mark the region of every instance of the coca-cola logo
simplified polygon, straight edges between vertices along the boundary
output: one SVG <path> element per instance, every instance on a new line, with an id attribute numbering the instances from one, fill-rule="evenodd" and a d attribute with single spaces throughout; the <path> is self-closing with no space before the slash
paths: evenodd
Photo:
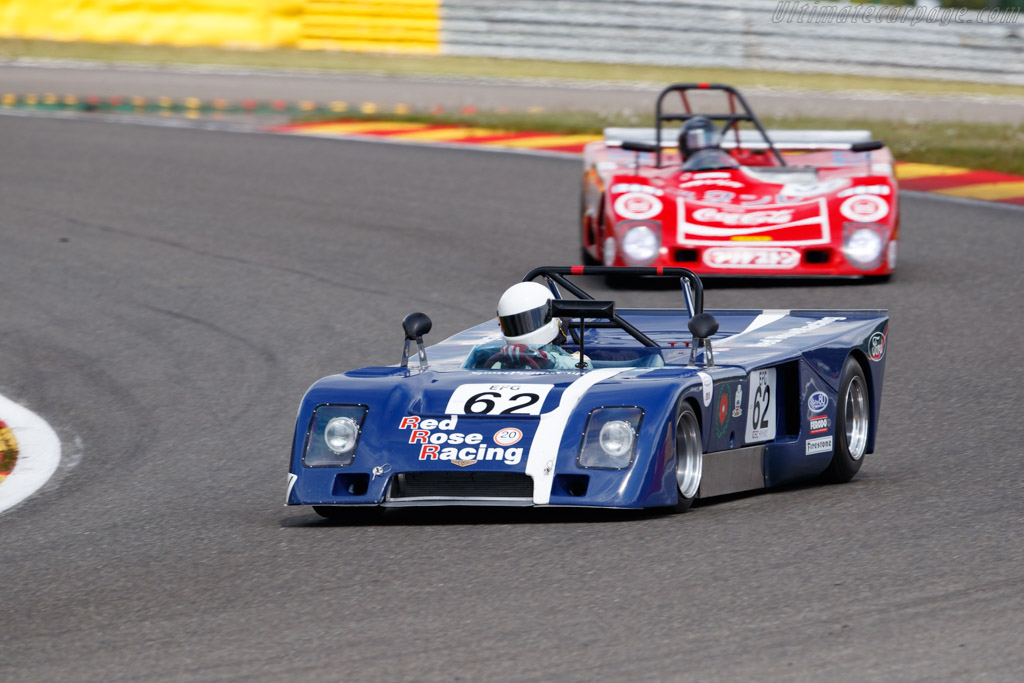
<path id="1" fill-rule="evenodd" d="M 730 226 L 743 226 L 776 225 L 791 222 L 793 217 L 793 210 L 769 210 L 746 212 L 737 212 L 723 211 L 709 207 L 698 209 L 692 213 L 692 220 L 702 223 L 719 223 Z"/>

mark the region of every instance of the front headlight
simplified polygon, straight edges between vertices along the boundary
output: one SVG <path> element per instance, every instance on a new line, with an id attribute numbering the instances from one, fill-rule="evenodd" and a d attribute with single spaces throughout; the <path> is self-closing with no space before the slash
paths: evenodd
<path id="1" fill-rule="evenodd" d="M 844 239 L 842 251 L 848 262 L 859 269 L 868 270 L 874 269 L 880 265 L 885 247 L 887 231 L 884 226 L 873 224 L 848 224 L 844 226 Z"/>
<path id="2" fill-rule="evenodd" d="M 619 231 L 623 260 L 628 264 L 634 266 L 641 266 L 650 264 L 657 258 L 661 244 L 660 229 L 658 223 L 653 221 L 641 222 L 640 221 L 619 223 Z"/>
<path id="3" fill-rule="evenodd" d="M 637 407 L 611 407 L 609 408 L 597 408 L 590 413 L 582 440 L 578 457 L 578 464 L 585 468 L 608 469 L 624 469 L 631 464 L 636 447 L 643 410 Z"/>
<path id="4" fill-rule="evenodd" d="M 350 466 L 354 459 L 362 425 L 367 411 L 366 406 L 356 405 L 321 405 L 315 409 L 307 436 L 303 461 L 306 467 Z"/>

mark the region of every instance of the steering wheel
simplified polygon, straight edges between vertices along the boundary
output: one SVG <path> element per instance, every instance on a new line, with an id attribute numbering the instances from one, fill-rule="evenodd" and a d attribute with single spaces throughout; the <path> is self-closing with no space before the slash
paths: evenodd
<path id="1" fill-rule="evenodd" d="M 519 367 L 524 365 L 531 369 L 537 370 L 541 369 L 535 357 L 518 353 L 515 357 L 505 350 L 501 350 L 491 356 L 484 362 L 483 367 L 486 369 L 491 369 L 500 362 L 504 368 L 513 367 Z"/>

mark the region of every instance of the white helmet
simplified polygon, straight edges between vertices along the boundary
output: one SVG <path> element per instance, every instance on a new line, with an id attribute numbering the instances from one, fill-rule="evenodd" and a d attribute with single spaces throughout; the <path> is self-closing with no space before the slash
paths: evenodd
<path id="1" fill-rule="evenodd" d="M 548 302 L 555 297 L 548 288 L 538 282 L 520 282 L 507 289 L 498 302 L 497 313 L 499 323 L 508 344 L 526 344 L 538 346 L 548 344 L 558 337 L 558 321 L 551 317 Z"/>

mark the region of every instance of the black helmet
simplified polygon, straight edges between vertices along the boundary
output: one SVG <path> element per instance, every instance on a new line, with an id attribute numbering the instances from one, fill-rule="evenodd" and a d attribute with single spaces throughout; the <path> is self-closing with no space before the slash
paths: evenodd
<path id="1" fill-rule="evenodd" d="M 694 116 L 686 121 L 682 127 L 679 137 L 679 147 L 680 153 L 685 160 L 694 153 L 703 149 L 718 148 L 720 143 L 720 135 L 714 123 L 708 118 L 704 116 Z"/>

